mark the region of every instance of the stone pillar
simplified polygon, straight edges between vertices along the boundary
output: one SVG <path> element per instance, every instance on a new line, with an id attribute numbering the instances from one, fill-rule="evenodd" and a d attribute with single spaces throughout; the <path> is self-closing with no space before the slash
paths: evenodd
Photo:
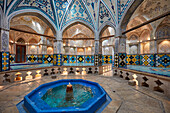
<path id="1" fill-rule="evenodd" d="M 154 43 L 154 54 L 158 54 L 158 47 L 157 40 L 155 40 Z"/>
<path id="2" fill-rule="evenodd" d="M 10 59 L 9 50 L 9 23 L 7 17 L 3 12 L 0 12 L 1 13 L 0 16 L 0 71 L 5 71 L 9 70 L 10 66 L 10 62 L 9 57 Z"/>
<path id="3" fill-rule="evenodd" d="M 62 57 L 63 45 L 62 36 L 62 32 L 60 31 L 58 31 L 56 36 L 56 40 L 54 40 L 54 49 L 53 62 L 54 62 L 53 65 L 56 66 L 62 66 Z"/>
<path id="4" fill-rule="evenodd" d="M 28 50 L 30 46 L 27 44 L 26 45 L 26 54 L 27 56 L 29 54 L 29 50 Z"/>
<path id="5" fill-rule="evenodd" d="M 98 31 L 96 31 L 95 34 L 95 40 L 94 44 L 95 48 L 94 55 L 94 66 L 102 66 L 102 41 L 100 39 Z"/>
<path id="6" fill-rule="evenodd" d="M 41 36 L 41 42 L 40 40 L 41 48 L 41 54 L 47 54 L 47 39 L 45 37 Z"/>
<path id="7" fill-rule="evenodd" d="M 115 63 L 114 61 L 114 67 L 119 68 L 117 67 L 122 68 L 127 68 L 126 61 L 126 36 L 121 34 L 121 29 L 119 28 L 117 28 L 116 36 L 115 43 L 115 52 L 114 59 Z"/>
<path id="8" fill-rule="evenodd" d="M 13 54 L 17 55 L 16 54 L 16 43 L 14 41 L 13 46 Z"/>
<path id="9" fill-rule="evenodd" d="M 10 59 L 9 50 L 9 29 L 7 29 L 2 26 L 1 25 L 0 32 L 0 71 L 8 71 L 10 66 L 10 62 L 9 57 Z"/>
<path id="10" fill-rule="evenodd" d="M 140 50 L 141 46 L 139 42 L 138 45 L 138 50 L 137 54 L 139 54 L 140 56 L 141 52 L 140 53 L 141 48 Z"/>

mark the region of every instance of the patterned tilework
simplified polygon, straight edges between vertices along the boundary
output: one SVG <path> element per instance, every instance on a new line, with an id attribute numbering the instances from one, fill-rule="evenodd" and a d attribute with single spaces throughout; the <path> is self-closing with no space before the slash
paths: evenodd
<path id="1" fill-rule="evenodd" d="M 98 59 L 99 61 L 98 55 L 94 55 L 94 66 L 98 66 Z"/>
<path id="2" fill-rule="evenodd" d="M 60 26 L 60 24 L 62 19 L 64 14 L 65 14 L 66 10 L 67 6 L 68 8 L 68 4 L 67 0 L 54 0 L 56 8 L 56 10 L 58 17 L 59 21 L 58 19 L 59 23 Z"/>
<path id="3" fill-rule="evenodd" d="M 13 0 L 7 0 L 7 6 L 12 2 L 10 1 L 15 1 Z"/>
<path id="4" fill-rule="evenodd" d="M 77 63 L 84 63 L 84 56 L 82 55 L 78 55 L 77 58 Z"/>
<path id="5" fill-rule="evenodd" d="M 57 54 L 57 64 L 55 65 L 59 66 L 62 66 L 62 54 Z"/>
<path id="6" fill-rule="evenodd" d="M 69 55 L 63 55 L 63 63 L 69 63 Z"/>
<path id="7" fill-rule="evenodd" d="M 170 54 L 157 54 L 156 57 L 156 67 L 161 67 L 170 68 Z"/>
<path id="8" fill-rule="evenodd" d="M 15 54 L 10 54 L 10 64 L 15 63 Z"/>
<path id="9" fill-rule="evenodd" d="M 44 64 L 53 63 L 53 55 L 43 55 L 43 62 Z"/>
<path id="10" fill-rule="evenodd" d="M 53 57 L 53 65 L 56 66 L 57 66 L 57 54 L 54 54 Z"/>
<path id="11" fill-rule="evenodd" d="M 0 68 L 1 66 L 1 71 L 5 71 L 9 70 L 10 63 L 9 58 L 10 57 L 9 52 L 1 52 L 0 58 L 1 62 L 0 60 L 1 64 L 1 65 Z"/>
<path id="12" fill-rule="evenodd" d="M 18 10 L 28 8 L 36 9 L 40 10 L 46 14 L 48 15 L 46 16 L 48 16 L 54 20 L 54 16 L 53 12 L 52 8 L 53 9 L 51 5 L 52 4 L 51 0 L 22 0 L 22 2 L 19 1 L 21 0 L 18 0 L 14 6 L 11 10 L 10 12 L 11 14 L 14 10 Z M 16 7 L 17 5 L 17 9 Z"/>
<path id="13" fill-rule="evenodd" d="M 76 60 L 76 55 L 71 55 L 69 60 L 71 64 L 72 63 L 76 63 L 77 59 Z"/>
<path id="14" fill-rule="evenodd" d="M 155 60 L 153 59 L 155 59 L 153 54 L 149 54 L 151 55 L 140 55 L 140 65 L 147 66 L 154 67 L 155 63 Z"/>
<path id="15" fill-rule="evenodd" d="M 53 63 L 54 66 L 62 66 L 62 54 L 54 54 L 53 57 L 54 60 Z"/>
<path id="16" fill-rule="evenodd" d="M 127 60 L 126 58 L 127 64 L 128 65 L 139 65 L 139 61 L 140 59 L 139 55 L 127 55 Z"/>
<path id="17" fill-rule="evenodd" d="M 85 2 L 89 10 L 93 17 L 94 21 L 96 21 L 97 17 L 97 11 L 98 7 L 97 9 L 98 5 L 98 0 L 85 0 Z"/>
<path id="18" fill-rule="evenodd" d="M 30 63 L 37 63 L 37 55 L 27 55 L 27 62 Z"/>
<path id="19" fill-rule="evenodd" d="M 103 57 L 102 55 L 102 60 L 103 64 L 112 64 L 112 55 L 104 55 Z"/>
<path id="20" fill-rule="evenodd" d="M 118 53 L 115 53 L 114 56 L 114 67 L 117 67 L 118 69 L 119 63 L 119 57 Z"/>
<path id="21" fill-rule="evenodd" d="M 92 56 L 88 55 L 86 55 L 85 58 L 85 63 L 92 63 Z"/>
<path id="22" fill-rule="evenodd" d="M 99 54 L 98 57 L 98 66 L 102 66 L 102 54 Z"/>
<path id="23" fill-rule="evenodd" d="M 93 28 L 93 24 L 92 19 L 87 9 L 86 8 L 84 2 L 83 4 L 83 0 L 72 0 L 72 1 L 69 7 L 67 13 L 66 11 L 66 16 L 64 17 L 62 27 L 63 27 L 67 24 L 76 19 L 79 19 L 83 21 L 88 22 Z"/>
<path id="24" fill-rule="evenodd" d="M 2 53 L 0 51 L 0 73 L 2 70 Z"/>
<path id="25" fill-rule="evenodd" d="M 42 63 L 43 61 L 43 55 L 37 55 L 37 59 L 38 63 Z"/>
<path id="26" fill-rule="evenodd" d="M 107 22 L 111 22 L 115 24 L 110 13 L 103 3 L 101 2 L 100 3 L 99 19 L 99 28 L 103 23 L 109 21 Z"/>
<path id="27" fill-rule="evenodd" d="M 94 56 L 92 54 L 91 59 L 91 63 L 94 63 Z"/>
<path id="28" fill-rule="evenodd" d="M 4 0 L 0 0 L 0 5 L 3 10 L 3 8 Z"/>
<path id="29" fill-rule="evenodd" d="M 122 68 L 127 68 L 126 61 L 126 53 L 119 53 L 119 67 Z"/>
<path id="30" fill-rule="evenodd" d="M 113 16 L 116 16 L 116 0 L 103 0 L 104 2 L 110 10 L 112 12 Z"/>
<path id="31" fill-rule="evenodd" d="M 8 8 L 14 0 L 7 0 L 7 10 Z"/>
<path id="32" fill-rule="evenodd" d="M 120 21 L 123 14 L 127 7 L 131 1 L 132 0 L 118 0 L 118 15 L 119 13 L 118 20 Z"/>

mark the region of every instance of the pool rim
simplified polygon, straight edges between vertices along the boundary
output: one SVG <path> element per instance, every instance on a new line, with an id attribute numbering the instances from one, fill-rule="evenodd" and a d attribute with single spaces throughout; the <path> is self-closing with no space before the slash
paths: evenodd
<path id="1" fill-rule="evenodd" d="M 29 94 L 24 97 L 24 105 L 30 113 L 31 110 L 31 113 L 55 113 L 53 112 L 58 113 L 64 112 L 67 113 L 81 113 L 79 112 L 84 113 L 89 112 L 89 110 L 93 112 L 97 110 L 100 107 L 106 102 L 106 94 L 107 94 L 103 88 L 98 83 L 94 82 L 81 79 L 61 79 L 63 80 L 59 80 L 43 84 L 39 86 L 35 89 L 30 92 Z M 98 87 L 102 93 L 100 96 L 95 99 L 92 103 L 88 105 L 84 108 L 79 108 L 77 107 L 73 109 L 66 109 L 64 108 L 56 110 L 57 109 L 46 110 L 42 110 L 35 105 L 34 102 L 33 103 L 29 97 L 33 94 L 35 93 L 42 88 L 47 86 L 50 85 L 54 85 L 56 83 L 60 83 L 62 82 L 84 82 Z M 97 109 L 96 107 L 97 104 Z"/>

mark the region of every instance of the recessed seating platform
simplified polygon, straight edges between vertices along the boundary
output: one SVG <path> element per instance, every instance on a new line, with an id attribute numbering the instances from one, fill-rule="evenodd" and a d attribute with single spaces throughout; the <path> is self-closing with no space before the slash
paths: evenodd
<path id="1" fill-rule="evenodd" d="M 169 99 L 170 97 L 170 88 L 169 90 L 170 83 L 170 78 L 169 73 L 170 73 L 168 68 L 161 68 L 163 69 L 154 67 L 136 66 L 137 67 L 133 66 L 128 66 L 128 68 L 127 69 L 119 68 L 113 68 L 113 76 L 118 76 L 123 79 L 128 80 L 130 82 L 134 81 L 137 83 L 135 84 L 142 87 L 146 87 L 154 91 L 155 91 L 165 94 Z M 153 71 L 147 72 L 149 70 L 153 70 Z M 151 72 L 154 72 L 155 69 L 155 73 L 154 74 Z M 160 74 L 163 73 L 163 75 Z M 166 72 L 163 72 L 164 71 Z"/>
<path id="2" fill-rule="evenodd" d="M 164 68 L 160 67 L 162 68 L 158 67 L 150 67 L 144 66 L 132 65 L 128 65 L 127 68 L 128 69 L 134 70 L 142 72 L 147 72 L 148 73 L 160 75 L 170 77 L 170 68 Z"/>

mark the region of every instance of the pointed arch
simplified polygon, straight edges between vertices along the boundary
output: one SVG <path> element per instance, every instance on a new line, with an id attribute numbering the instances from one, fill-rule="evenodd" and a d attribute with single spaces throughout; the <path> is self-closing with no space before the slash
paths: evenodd
<path id="1" fill-rule="evenodd" d="M 154 35 L 156 38 L 160 37 L 161 36 L 165 38 L 168 37 L 168 36 L 170 33 L 169 34 L 170 29 L 169 31 L 170 25 L 170 19 L 169 21 L 170 17 L 170 16 L 168 16 L 164 18 L 160 23 L 155 30 Z M 160 32 L 160 33 L 157 32 L 161 31 Z"/>
<path id="2" fill-rule="evenodd" d="M 36 9 L 23 9 L 21 10 L 15 11 L 11 13 L 8 17 L 8 21 L 10 24 L 10 22 L 13 17 L 26 15 L 35 16 L 42 20 L 43 21 L 48 25 L 49 25 L 49 26 L 52 30 L 54 34 L 56 34 L 57 28 L 53 21 L 43 13 L 40 11 Z"/>
<path id="3" fill-rule="evenodd" d="M 105 4 L 104 2 L 100 1 L 99 7 L 99 11 L 98 14 L 99 12 L 98 19 L 98 27 L 99 29 L 102 25 L 103 24 L 107 22 L 113 22 L 111 23 L 116 24 L 116 22 L 115 22 L 112 14 L 108 8 Z"/>
<path id="4" fill-rule="evenodd" d="M 101 1 L 109 12 L 111 16 L 114 23 L 117 24 L 116 17 L 115 19 L 114 15 L 108 6 L 104 1 Z M 109 1 L 110 0 L 108 0 L 108 1 Z"/>
<path id="5" fill-rule="evenodd" d="M 95 29 L 88 23 L 84 21 L 80 20 L 75 20 L 71 22 L 66 25 L 61 29 L 62 33 L 63 33 L 65 29 L 69 28 L 68 27 L 79 23 L 87 27 L 94 32 L 95 32 Z"/>
<path id="6" fill-rule="evenodd" d="M 76 38 L 78 36 L 85 36 L 82 38 L 90 38 L 88 36 L 82 33 L 80 33 L 73 35 L 72 38 Z"/>
<path id="7" fill-rule="evenodd" d="M 85 22 L 89 24 L 94 28 L 94 25 L 93 20 L 86 6 L 85 7 L 85 2 L 84 4 L 83 0 L 72 0 L 64 17 L 62 21 L 60 29 L 64 29 L 62 28 L 73 21 L 75 22 L 75 20 L 80 20 Z M 79 7 L 79 9 L 76 8 Z"/>
<path id="8" fill-rule="evenodd" d="M 121 30 L 126 30 L 126 27 L 132 15 L 140 4 L 145 0 L 132 0 L 124 11 L 123 15 L 121 17 L 121 21 L 120 19 L 119 26 L 123 29 Z"/>
<path id="9" fill-rule="evenodd" d="M 104 25 L 103 23 L 99 29 L 99 37 L 103 31 L 109 27 L 112 27 L 115 31 L 116 33 L 116 31 L 115 27 L 116 29 L 115 25 L 111 22 L 105 22 Z"/>
<path id="10" fill-rule="evenodd" d="M 18 38 L 16 42 L 18 43 L 25 44 L 26 41 L 21 37 L 19 38 Z"/>

